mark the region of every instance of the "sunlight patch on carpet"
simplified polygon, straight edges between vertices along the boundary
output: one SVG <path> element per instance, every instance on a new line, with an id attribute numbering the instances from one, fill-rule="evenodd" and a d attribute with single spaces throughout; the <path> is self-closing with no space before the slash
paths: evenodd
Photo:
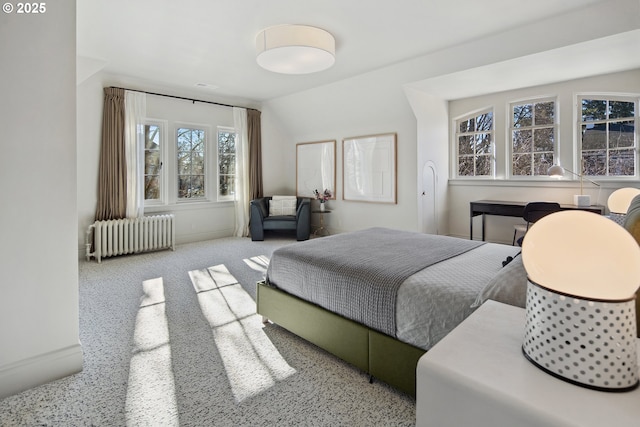
<path id="1" fill-rule="evenodd" d="M 264 391 L 297 372 L 283 358 L 264 332 L 261 317 L 256 312 L 256 305 L 251 297 L 232 276 L 223 264 L 202 270 L 195 270 L 189 272 L 203 314 L 212 329 L 213 336 L 227 374 L 232 392 L 237 402 L 241 402 Z"/>
<path id="2" fill-rule="evenodd" d="M 133 355 L 131 359 L 125 405 L 125 416 L 127 425 L 158 425 L 175 426 L 179 425 L 175 386 L 172 365 L 168 323 L 165 312 L 165 306 L 164 287 L 162 277 L 142 282 L 143 294 L 135 322 Z"/>
<path id="3" fill-rule="evenodd" d="M 269 262 L 269 258 L 263 255 L 259 255 L 248 259 L 243 260 L 249 267 L 256 271 L 266 274 L 267 269 Z"/>

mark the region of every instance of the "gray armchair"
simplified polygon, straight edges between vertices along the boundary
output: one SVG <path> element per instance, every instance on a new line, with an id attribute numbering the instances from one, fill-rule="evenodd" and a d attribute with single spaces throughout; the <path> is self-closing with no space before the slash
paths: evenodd
<path id="1" fill-rule="evenodd" d="M 296 215 L 287 215 L 269 216 L 269 201 L 271 197 L 256 198 L 250 202 L 250 232 L 252 241 L 260 241 L 264 240 L 264 230 L 294 230 L 298 241 L 309 239 L 311 225 L 310 199 L 298 197 L 296 201 Z"/>

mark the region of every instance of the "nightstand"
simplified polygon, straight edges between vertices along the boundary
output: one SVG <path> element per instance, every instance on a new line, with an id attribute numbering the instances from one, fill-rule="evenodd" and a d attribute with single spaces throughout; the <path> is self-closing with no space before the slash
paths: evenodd
<path id="1" fill-rule="evenodd" d="M 563 426 L 640 426 L 640 387 L 630 392 L 617 393 L 596 391 L 570 384 L 543 372 L 524 357 L 521 349 L 524 332 L 525 310 L 489 300 L 423 356 L 417 364 L 416 407 L 417 426 L 460 426 L 489 427 L 516 426 L 520 427 Z"/>
<path id="2" fill-rule="evenodd" d="M 324 221 L 324 214 L 330 214 L 332 210 L 313 210 L 312 213 L 317 214 L 319 214 L 320 218 L 320 227 L 315 230 L 313 234 L 314 237 L 327 236 L 330 234 L 327 228 L 325 228 Z"/>

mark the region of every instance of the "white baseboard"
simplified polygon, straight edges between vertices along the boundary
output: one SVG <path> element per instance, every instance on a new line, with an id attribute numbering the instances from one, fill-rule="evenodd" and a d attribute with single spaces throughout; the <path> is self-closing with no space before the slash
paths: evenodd
<path id="1" fill-rule="evenodd" d="M 183 233 L 176 237 L 176 244 L 178 245 L 218 239 L 220 238 L 231 237 L 234 235 L 234 229 L 230 228 L 226 229 L 212 231 L 191 233 Z"/>
<path id="2" fill-rule="evenodd" d="M 81 344 L 79 344 L 2 366 L 0 366 L 0 399 L 46 383 L 81 371 L 83 366 L 83 357 Z"/>

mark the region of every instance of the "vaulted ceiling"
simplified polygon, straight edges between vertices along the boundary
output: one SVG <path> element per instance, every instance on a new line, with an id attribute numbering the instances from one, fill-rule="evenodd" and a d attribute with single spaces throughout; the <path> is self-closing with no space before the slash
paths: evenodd
<path id="1" fill-rule="evenodd" d="M 516 28 L 523 25 L 598 3 L 603 0 L 448 0 L 444 1 L 426 0 L 186 0 L 77 0 L 77 51 L 79 64 L 101 69 L 108 73 L 137 79 L 153 85 L 200 92 L 209 96 L 229 96 L 262 101 L 340 80 Z M 310 75 L 281 75 L 261 69 L 255 61 L 255 36 L 264 28 L 281 24 L 304 24 L 322 28 L 333 34 L 336 40 L 336 64 L 328 70 Z"/>

